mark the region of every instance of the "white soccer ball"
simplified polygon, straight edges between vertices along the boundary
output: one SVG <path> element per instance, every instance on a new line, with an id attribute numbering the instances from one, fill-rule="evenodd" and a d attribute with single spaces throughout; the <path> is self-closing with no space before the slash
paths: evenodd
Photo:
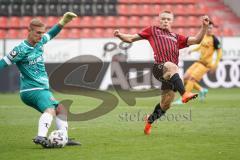
<path id="1" fill-rule="evenodd" d="M 65 146 L 67 144 L 68 140 L 68 138 L 64 132 L 65 131 L 59 130 L 55 130 L 51 132 L 48 139 L 49 139 L 50 143 L 55 145 L 56 146 L 61 148 Z"/>

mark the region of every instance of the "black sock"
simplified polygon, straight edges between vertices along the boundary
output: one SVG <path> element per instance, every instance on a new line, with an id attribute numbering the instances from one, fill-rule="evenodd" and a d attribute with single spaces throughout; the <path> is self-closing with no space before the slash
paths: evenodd
<path id="1" fill-rule="evenodd" d="M 159 119 L 161 116 L 165 114 L 165 111 L 161 110 L 163 109 L 161 108 L 159 102 L 155 107 L 154 111 L 153 112 L 148 118 L 148 123 L 152 124 L 155 120 Z"/>
<path id="2" fill-rule="evenodd" d="M 181 94 L 179 95 L 183 95 L 185 91 L 185 89 L 182 81 L 178 73 L 176 73 L 170 78 L 170 82 L 173 83 L 174 87 L 174 89 L 175 89 Z"/>

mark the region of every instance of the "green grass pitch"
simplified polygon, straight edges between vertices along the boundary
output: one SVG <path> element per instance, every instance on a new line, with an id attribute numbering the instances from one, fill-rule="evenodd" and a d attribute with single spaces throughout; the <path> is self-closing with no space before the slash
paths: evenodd
<path id="1" fill-rule="evenodd" d="M 79 147 L 67 147 L 60 149 L 43 149 L 39 146 L 32 143 L 31 139 L 37 134 L 37 125 L 40 114 L 31 108 L 24 105 L 21 101 L 18 94 L 0 94 L 0 160 L 40 160 L 44 159 L 59 160 L 78 160 L 82 159 L 87 160 L 151 160 L 157 160 L 161 159 L 174 160 L 227 160 L 237 160 L 240 156 L 240 88 L 233 89 L 211 89 L 208 95 L 205 103 L 201 103 L 197 100 L 191 102 L 183 106 L 174 106 L 167 112 L 169 113 L 154 125 L 151 136 L 147 136 L 143 134 L 144 123 L 142 117 L 147 113 L 151 113 L 155 104 L 159 101 L 159 97 L 137 99 L 137 104 L 133 107 L 127 106 L 122 100 L 115 110 L 103 116 L 93 120 L 82 122 L 69 122 L 69 135 L 80 141 L 83 145 Z M 75 101 L 71 110 L 75 113 L 89 111 L 101 102 L 91 98 L 78 96 L 55 94 L 55 98 L 62 99 L 69 98 Z M 51 130 L 55 127 L 53 122 Z"/>

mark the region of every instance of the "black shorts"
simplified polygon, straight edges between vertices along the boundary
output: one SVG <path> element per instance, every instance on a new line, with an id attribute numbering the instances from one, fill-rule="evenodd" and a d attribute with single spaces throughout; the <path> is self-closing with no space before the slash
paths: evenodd
<path id="1" fill-rule="evenodd" d="M 175 93 L 176 91 L 176 89 L 174 87 L 173 82 L 172 84 L 169 80 L 165 80 L 163 77 L 163 71 L 164 63 L 162 63 L 156 64 L 156 62 L 153 66 L 152 70 L 152 74 L 153 74 L 155 78 L 161 82 L 162 82 L 161 90 L 169 90 L 169 89 L 174 91 Z"/>

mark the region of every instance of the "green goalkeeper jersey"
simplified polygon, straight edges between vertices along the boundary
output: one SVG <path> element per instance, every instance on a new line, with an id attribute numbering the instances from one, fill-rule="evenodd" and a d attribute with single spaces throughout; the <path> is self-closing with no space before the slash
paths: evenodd
<path id="1" fill-rule="evenodd" d="M 26 40 L 25 40 L 17 46 L 6 56 L 2 59 L 9 65 L 12 64 L 16 64 L 20 72 L 20 92 L 30 91 L 35 90 L 49 89 L 49 82 L 47 73 L 45 67 L 43 55 L 44 51 L 43 52 L 43 47 L 46 43 L 60 32 L 61 28 L 57 25 L 55 25 L 50 31 L 44 34 L 39 42 L 34 46 L 33 46 Z"/>

